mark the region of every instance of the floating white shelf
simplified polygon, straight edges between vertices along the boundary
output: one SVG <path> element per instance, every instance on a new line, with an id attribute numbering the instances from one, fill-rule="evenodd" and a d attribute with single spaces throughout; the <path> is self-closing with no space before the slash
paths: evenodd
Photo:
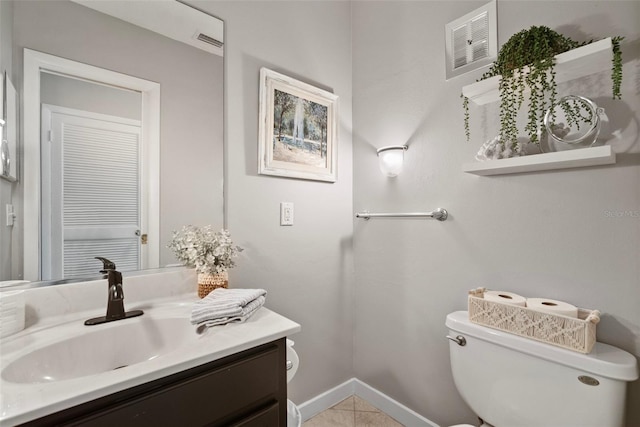
<path id="1" fill-rule="evenodd" d="M 560 83 L 575 79 L 602 71 L 610 69 L 612 65 L 612 38 L 606 38 L 555 56 L 556 62 L 555 68 L 556 74 L 556 83 Z M 462 94 L 478 105 L 482 105 L 500 100 L 498 85 L 499 87 L 500 75 L 462 87 Z"/>
<path id="2" fill-rule="evenodd" d="M 609 145 L 602 146 L 539 154 L 525 156 L 505 159 L 491 160 L 466 164 L 462 167 L 464 172 L 482 176 L 522 173 L 538 171 L 571 168 L 601 165 L 614 164 L 616 156 Z"/>

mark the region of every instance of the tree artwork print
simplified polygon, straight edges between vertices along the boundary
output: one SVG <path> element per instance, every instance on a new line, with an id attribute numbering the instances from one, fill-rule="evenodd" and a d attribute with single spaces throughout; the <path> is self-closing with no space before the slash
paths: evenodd
<path id="1" fill-rule="evenodd" d="M 327 107 L 309 100 L 279 90 L 274 88 L 273 151 L 273 159 L 276 160 L 320 167 L 327 167 Z"/>

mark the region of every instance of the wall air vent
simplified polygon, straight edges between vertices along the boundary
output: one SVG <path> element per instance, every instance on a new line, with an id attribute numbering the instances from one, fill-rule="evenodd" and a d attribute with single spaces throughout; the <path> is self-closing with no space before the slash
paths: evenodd
<path id="1" fill-rule="evenodd" d="M 194 47 L 223 57 L 224 29 L 224 22 L 206 12 L 179 1 L 170 0 L 158 1 L 149 0 L 139 1 L 106 1 L 84 0 L 71 0 L 87 7 L 104 13 Z M 200 38 L 198 34 L 203 34 L 207 39 Z"/>
<path id="2" fill-rule="evenodd" d="M 497 58 L 497 31 L 496 4 L 495 0 L 446 25 L 446 78 L 448 79 L 490 64 Z"/>
<path id="3" fill-rule="evenodd" d="M 488 58 L 488 23 L 487 12 L 482 13 L 463 25 L 452 30 L 453 44 L 453 50 L 452 54 L 453 66 L 455 70 L 463 66 L 484 58 Z"/>
<path id="4" fill-rule="evenodd" d="M 197 32 L 194 37 L 195 39 L 214 46 L 220 48 L 224 45 L 223 44 L 222 42 L 201 32 Z"/>

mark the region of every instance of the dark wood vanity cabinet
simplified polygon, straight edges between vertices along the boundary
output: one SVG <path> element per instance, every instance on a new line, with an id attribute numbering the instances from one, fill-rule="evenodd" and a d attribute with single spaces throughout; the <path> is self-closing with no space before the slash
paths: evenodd
<path id="1" fill-rule="evenodd" d="M 73 407 L 24 424 L 26 426 L 102 426 L 107 427 L 138 426 L 183 426 L 286 427 L 287 414 L 286 379 L 286 346 L 284 338 L 203 365 Z"/>

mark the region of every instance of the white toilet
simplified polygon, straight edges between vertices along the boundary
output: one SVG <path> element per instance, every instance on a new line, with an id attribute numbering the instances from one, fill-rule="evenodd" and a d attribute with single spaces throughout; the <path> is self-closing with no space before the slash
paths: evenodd
<path id="1" fill-rule="evenodd" d="M 286 355 L 287 383 L 289 383 L 297 371 L 299 364 L 299 358 L 293 347 L 294 341 L 287 339 L 286 342 L 287 349 L 286 350 Z M 287 427 L 301 427 L 301 413 L 295 404 L 291 400 L 287 400 Z"/>
<path id="2" fill-rule="evenodd" d="M 596 343 L 591 353 L 583 354 L 485 327 L 469 322 L 467 311 L 458 311 L 447 315 L 446 324 L 449 330 L 451 367 L 455 384 L 462 397 L 469 406 L 487 426 L 504 427 L 589 427 L 620 427 L 624 425 L 624 414 L 627 383 L 638 379 L 638 368 L 636 358 L 628 352 L 603 343 Z"/>

